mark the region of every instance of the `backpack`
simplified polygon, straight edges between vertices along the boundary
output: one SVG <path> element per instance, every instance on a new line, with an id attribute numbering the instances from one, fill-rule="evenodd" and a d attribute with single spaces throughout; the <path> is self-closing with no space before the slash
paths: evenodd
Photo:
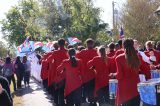
<path id="1" fill-rule="evenodd" d="M 3 70 L 3 75 L 4 77 L 8 77 L 13 75 L 13 71 L 11 67 L 4 67 Z"/>

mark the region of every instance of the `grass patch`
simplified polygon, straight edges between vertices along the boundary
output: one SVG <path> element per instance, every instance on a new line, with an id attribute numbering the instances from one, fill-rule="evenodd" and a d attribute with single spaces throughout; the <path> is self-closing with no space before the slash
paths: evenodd
<path id="1" fill-rule="evenodd" d="M 13 106 L 23 106 L 22 97 L 21 96 L 17 96 L 15 95 L 19 92 L 18 91 L 14 92 L 13 82 L 12 84 L 11 82 L 10 89 L 13 96 Z"/>
<path id="2" fill-rule="evenodd" d="M 14 96 L 13 100 L 14 102 L 13 103 L 14 105 L 12 106 L 23 106 L 22 99 L 22 98 L 18 96 Z"/>

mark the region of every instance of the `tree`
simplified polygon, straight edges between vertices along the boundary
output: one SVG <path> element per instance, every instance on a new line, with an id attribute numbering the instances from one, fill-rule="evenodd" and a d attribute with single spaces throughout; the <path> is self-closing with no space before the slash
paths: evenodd
<path id="1" fill-rule="evenodd" d="M 122 13 L 121 19 L 122 23 L 124 26 L 125 30 L 125 34 L 126 36 L 134 38 L 142 42 L 143 43 L 148 40 L 155 39 L 156 36 L 158 32 L 158 28 L 156 24 L 157 20 L 157 18 L 154 13 L 158 6 L 159 4 L 160 6 L 160 0 L 127 0 L 127 2 L 124 6 Z"/>
<path id="2" fill-rule="evenodd" d="M 47 10 L 46 14 L 47 18 L 46 20 L 47 22 L 48 28 L 53 36 L 56 37 L 64 37 L 75 36 L 79 38 L 83 41 L 90 37 L 94 39 L 96 39 L 98 35 L 97 35 L 99 31 L 104 31 L 108 26 L 108 24 L 104 23 L 100 18 L 100 14 L 101 10 L 99 8 L 95 8 L 93 5 L 93 1 L 91 0 L 58 0 L 61 1 L 57 3 L 57 0 L 42 0 L 43 5 Z"/>
<path id="3" fill-rule="evenodd" d="M 0 42 L 0 56 L 1 58 L 6 57 L 8 52 L 7 48 L 4 47 L 6 47 L 4 43 L 1 41 Z"/>
<path id="4" fill-rule="evenodd" d="M 88 38 L 90 37 L 94 39 L 96 39 L 99 34 L 101 31 L 101 35 L 106 33 L 108 26 L 108 24 L 103 22 L 100 18 L 100 14 L 101 10 L 102 9 L 94 7 L 93 2 L 92 0 L 21 0 L 19 4 L 18 5 L 13 7 L 8 11 L 6 15 L 6 19 L 1 20 L 2 27 L 2 31 L 4 35 L 4 37 L 9 43 L 13 45 L 14 44 L 17 46 L 21 44 L 26 38 L 26 36 L 31 36 L 32 41 L 33 40 L 45 40 L 49 38 L 49 39 L 56 40 L 61 37 L 62 37 L 66 38 L 71 36 L 75 36 L 84 41 Z M 43 35 L 44 36 L 39 36 L 39 35 Z M 103 35 L 106 36 L 108 35 Z"/>
<path id="5" fill-rule="evenodd" d="M 34 0 L 22 0 L 18 5 L 11 8 L 6 14 L 6 19 L 4 19 L 1 21 L 2 27 L 2 31 L 4 35 L 4 37 L 11 45 L 15 44 L 17 46 L 23 43 L 27 36 L 31 36 L 31 39 L 38 39 L 40 34 L 42 34 L 46 31 L 45 27 L 44 27 L 39 23 L 40 21 L 43 17 L 41 9 L 39 6 L 38 2 Z"/>
<path id="6" fill-rule="evenodd" d="M 99 31 L 97 34 L 96 42 L 97 40 L 101 45 L 105 45 L 110 43 L 111 41 L 112 43 L 113 38 L 110 36 L 109 35 L 104 29 L 103 31 Z"/>

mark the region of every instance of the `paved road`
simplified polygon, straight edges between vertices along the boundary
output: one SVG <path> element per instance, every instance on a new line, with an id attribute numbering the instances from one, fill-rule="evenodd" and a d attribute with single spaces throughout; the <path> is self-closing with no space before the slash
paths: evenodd
<path id="1" fill-rule="evenodd" d="M 45 92 L 44 92 L 42 87 L 41 84 L 36 81 L 32 79 L 30 85 L 30 87 L 23 88 L 17 91 L 15 94 L 17 97 L 21 97 L 21 100 L 22 106 L 54 106 L 53 101 L 51 101 L 47 95 L 49 95 Z"/>
<path id="2" fill-rule="evenodd" d="M 38 82 L 33 79 L 31 79 L 30 87 L 23 88 L 15 92 L 15 94 L 14 94 L 17 99 L 18 96 L 18 101 L 16 105 L 13 106 L 55 106 L 53 100 L 52 102 L 49 98 L 49 95 L 44 91 L 42 85 Z M 87 104 L 82 104 L 82 106 L 90 106 Z M 111 106 L 109 105 L 102 105 L 105 106 Z"/>

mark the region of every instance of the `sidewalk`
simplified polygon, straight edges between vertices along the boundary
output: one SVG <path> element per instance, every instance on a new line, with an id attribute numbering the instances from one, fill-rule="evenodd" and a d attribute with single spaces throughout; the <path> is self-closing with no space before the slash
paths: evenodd
<path id="1" fill-rule="evenodd" d="M 33 79 L 31 79 L 30 86 L 30 87 L 23 88 L 15 92 L 15 94 L 14 94 L 16 98 L 19 97 L 21 98 L 19 99 L 21 103 L 18 103 L 13 106 L 54 106 L 53 101 L 49 100 L 46 92 L 44 92 L 42 87 L 40 83 L 39 83 Z"/>

